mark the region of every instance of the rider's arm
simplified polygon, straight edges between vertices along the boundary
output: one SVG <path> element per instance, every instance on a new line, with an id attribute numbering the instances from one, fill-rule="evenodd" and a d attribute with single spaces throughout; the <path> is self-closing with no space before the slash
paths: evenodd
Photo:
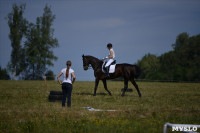
<path id="1" fill-rule="evenodd" d="M 113 52 L 114 51 L 110 50 L 110 55 L 107 57 L 111 59 L 113 58 Z"/>
<path id="2" fill-rule="evenodd" d="M 113 57 L 113 50 L 110 50 L 110 55 L 104 58 L 103 59 L 103 60 L 108 59 L 112 59 Z"/>

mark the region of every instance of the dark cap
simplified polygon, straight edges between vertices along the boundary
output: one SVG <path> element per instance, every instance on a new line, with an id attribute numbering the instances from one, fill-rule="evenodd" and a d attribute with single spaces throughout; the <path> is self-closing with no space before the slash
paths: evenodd
<path id="1" fill-rule="evenodd" d="M 110 44 L 109 42 L 107 45 L 108 48 L 111 48 L 112 46 L 111 42 Z"/>

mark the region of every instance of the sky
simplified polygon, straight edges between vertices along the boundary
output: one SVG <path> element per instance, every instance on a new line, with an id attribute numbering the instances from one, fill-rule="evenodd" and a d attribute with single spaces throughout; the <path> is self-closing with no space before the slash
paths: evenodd
<path id="1" fill-rule="evenodd" d="M 7 22 L 6 17 L 12 10 L 12 6 L 15 2 L 18 5 L 26 2 L 26 7 L 24 17 L 30 22 L 36 23 L 36 17 L 42 16 L 44 8 L 46 4 L 50 6 L 53 13 L 56 17 L 53 23 L 54 33 L 54 37 L 58 39 L 59 47 L 54 49 L 54 53 L 58 58 L 53 67 L 48 67 L 48 69 L 52 70 L 56 76 L 65 66 L 67 60 L 72 60 L 72 67 L 74 70 L 78 81 L 95 81 L 93 70 L 84 71 L 83 69 L 82 54 L 91 55 L 100 59 L 101 59 L 107 56 L 109 52 L 106 47 L 108 43 L 112 43 L 115 52 L 117 63 L 125 63 L 134 64 L 146 54 L 150 53 L 159 56 L 162 54 L 173 50 L 172 45 L 175 41 L 178 34 L 186 32 L 191 36 L 200 34 L 200 0 L 0 0 L 0 66 L 5 68 L 10 60 L 11 50 L 11 43 L 8 36 L 9 34 L 9 28 Z M 24 41 L 23 39 L 22 44 L 23 46 Z"/>

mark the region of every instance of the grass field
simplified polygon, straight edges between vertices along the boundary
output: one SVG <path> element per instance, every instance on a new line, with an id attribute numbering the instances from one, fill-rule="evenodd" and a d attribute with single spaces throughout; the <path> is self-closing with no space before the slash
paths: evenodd
<path id="1" fill-rule="evenodd" d="M 101 82 L 97 91 L 97 96 L 92 96 L 94 86 L 94 82 L 75 82 L 72 93 L 72 108 L 61 108 L 61 102 L 48 102 L 49 90 L 61 90 L 61 88 L 56 81 L 47 81 L 47 89 L 45 89 L 44 81 L 0 81 L 0 132 L 43 132 L 41 133 L 50 132 L 78 132 L 76 133 L 85 132 L 100 133 L 104 132 L 115 133 L 124 133 L 128 132 L 133 133 L 162 133 L 163 126 L 166 122 L 182 124 L 200 124 L 200 83 L 181 83 L 137 82 L 143 98 L 139 98 L 137 93 L 132 84 L 129 83 L 129 88 L 133 88 L 133 92 L 126 92 L 125 97 L 121 97 L 121 88 L 123 88 L 123 82 L 108 82 L 108 87 L 113 96 L 109 96 L 103 87 Z M 87 110 L 81 107 L 92 107 L 96 109 L 113 110 L 117 110 L 114 112 L 102 111 L 96 112 Z M 172 132 L 169 127 L 169 132 Z"/>

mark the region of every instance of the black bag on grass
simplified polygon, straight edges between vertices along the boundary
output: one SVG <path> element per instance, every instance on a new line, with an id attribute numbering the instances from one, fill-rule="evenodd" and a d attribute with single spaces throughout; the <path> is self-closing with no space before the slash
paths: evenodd
<path id="1" fill-rule="evenodd" d="M 50 95 L 63 95 L 62 91 L 50 91 Z"/>
<path id="2" fill-rule="evenodd" d="M 49 100 L 50 102 L 57 101 L 62 101 L 63 96 L 61 95 L 49 95 Z"/>

